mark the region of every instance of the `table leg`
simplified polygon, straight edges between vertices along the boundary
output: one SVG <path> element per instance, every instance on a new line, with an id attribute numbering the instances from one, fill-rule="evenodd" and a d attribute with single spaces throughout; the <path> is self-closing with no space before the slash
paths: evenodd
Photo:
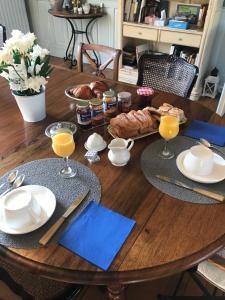
<path id="1" fill-rule="evenodd" d="M 91 44 L 88 34 L 88 29 L 90 25 L 96 18 L 92 18 L 88 23 L 86 26 L 85 30 L 86 38 L 89 44 Z M 98 57 L 93 49 L 93 53 L 96 59 L 96 64 L 97 70 L 99 66 L 99 62 Z"/>
<path id="2" fill-rule="evenodd" d="M 119 284 L 117 285 L 111 285 L 107 286 L 108 295 L 108 299 L 111 300 L 125 300 L 124 287 L 124 286 Z"/>
<path id="3" fill-rule="evenodd" d="M 72 67 L 77 65 L 77 61 L 74 57 L 75 44 L 76 38 L 76 31 L 74 27 L 74 25 L 70 19 L 67 19 L 71 27 L 72 32 L 70 40 L 66 50 L 66 54 L 64 58 L 65 62 L 66 60 L 70 60 L 71 64 L 70 63 L 70 68 L 72 68 Z M 73 42 L 72 49 L 72 50 L 69 54 L 71 43 L 72 42 Z"/>

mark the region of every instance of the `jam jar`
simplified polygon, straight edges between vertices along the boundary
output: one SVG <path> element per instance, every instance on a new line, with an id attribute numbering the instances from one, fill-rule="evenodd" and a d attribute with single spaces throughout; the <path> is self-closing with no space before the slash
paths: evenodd
<path id="1" fill-rule="evenodd" d="M 140 99 L 139 100 L 139 107 L 142 108 L 146 107 L 147 106 L 151 106 L 152 98 L 152 97 L 154 94 L 154 90 L 152 88 L 148 87 L 142 87 L 137 90 L 137 94 L 138 94 Z"/>
<path id="2" fill-rule="evenodd" d="M 103 98 L 104 110 L 104 114 L 106 117 L 107 118 L 111 118 L 116 116 L 117 114 L 117 99 L 116 99 L 114 91 L 111 89 L 103 93 Z"/>
<path id="3" fill-rule="evenodd" d="M 81 128 L 89 128 L 91 125 L 91 110 L 89 104 L 90 103 L 79 103 L 76 105 L 76 109 L 77 121 L 78 123 Z"/>
<path id="4" fill-rule="evenodd" d="M 95 126 L 95 125 L 99 125 L 104 123 L 104 116 L 103 107 L 103 103 L 101 99 L 94 99 L 90 101 L 91 113 L 91 124 Z"/>

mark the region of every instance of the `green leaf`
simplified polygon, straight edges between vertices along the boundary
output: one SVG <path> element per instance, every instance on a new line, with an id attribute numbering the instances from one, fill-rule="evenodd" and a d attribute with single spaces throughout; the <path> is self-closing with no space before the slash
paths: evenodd
<path id="1" fill-rule="evenodd" d="M 50 57 L 51 56 L 47 56 L 44 60 L 44 62 L 39 74 L 41 76 L 46 77 L 50 67 L 49 65 Z"/>
<path id="2" fill-rule="evenodd" d="M 13 55 L 14 63 L 16 64 L 20 64 L 21 62 L 21 56 L 22 56 L 18 50 L 13 50 Z"/>

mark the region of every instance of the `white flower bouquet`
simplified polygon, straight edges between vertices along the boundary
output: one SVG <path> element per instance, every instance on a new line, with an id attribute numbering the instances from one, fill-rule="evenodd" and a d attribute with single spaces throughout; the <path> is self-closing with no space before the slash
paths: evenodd
<path id="1" fill-rule="evenodd" d="M 8 80 L 11 89 L 14 94 L 20 96 L 27 96 L 36 95 L 42 92 L 43 88 L 47 82 L 48 77 L 53 68 L 49 65 L 49 51 L 40 47 L 36 42 L 36 36 L 32 33 L 23 34 L 20 30 L 12 30 L 12 37 L 5 42 L 4 47 L 0 51 L 0 75 Z"/>

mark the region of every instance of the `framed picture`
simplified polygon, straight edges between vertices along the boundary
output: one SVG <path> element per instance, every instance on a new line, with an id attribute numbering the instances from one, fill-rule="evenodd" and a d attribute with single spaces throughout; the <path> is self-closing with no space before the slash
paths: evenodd
<path id="1" fill-rule="evenodd" d="M 186 17 L 188 19 L 189 23 L 193 24 L 197 24 L 200 10 L 201 9 L 201 5 L 199 4 L 183 4 L 183 3 L 177 4 L 176 15 L 182 17 Z"/>

